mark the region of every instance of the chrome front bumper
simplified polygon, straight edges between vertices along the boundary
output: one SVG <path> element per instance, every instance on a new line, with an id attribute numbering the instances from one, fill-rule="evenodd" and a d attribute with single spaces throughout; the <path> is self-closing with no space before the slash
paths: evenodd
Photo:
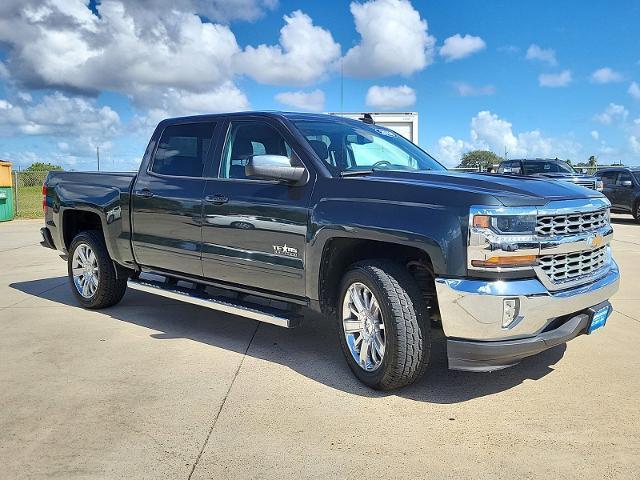
<path id="1" fill-rule="evenodd" d="M 615 261 L 611 260 L 608 272 L 592 283 L 561 291 L 550 291 L 537 279 L 489 281 L 470 279 L 456 279 L 440 278 L 436 279 L 436 289 L 444 333 L 450 339 L 458 339 L 476 341 L 495 341 L 512 340 L 533 337 L 542 333 L 556 318 L 578 313 L 588 308 L 606 301 L 619 289 L 619 270 Z M 502 328 L 504 299 L 518 299 L 520 308 L 517 318 L 507 327 Z"/>

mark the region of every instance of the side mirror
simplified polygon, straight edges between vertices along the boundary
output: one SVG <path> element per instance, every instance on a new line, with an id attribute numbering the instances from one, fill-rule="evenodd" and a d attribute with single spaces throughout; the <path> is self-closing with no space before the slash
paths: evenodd
<path id="1" fill-rule="evenodd" d="M 245 176 L 262 179 L 283 181 L 295 185 L 304 185 L 308 178 L 307 170 L 301 166 L 292 166 L 290 159 L 285 156 L 277 155 L 254 155 L 249 158 L 245 168 Z"/>
<path id="2" fill-rule="evenodd" d="M 633 186 L 633 182 L 630 180 L 624 180 L 621 185 L 624 187 L 625 187 L 629 188 Z"/>

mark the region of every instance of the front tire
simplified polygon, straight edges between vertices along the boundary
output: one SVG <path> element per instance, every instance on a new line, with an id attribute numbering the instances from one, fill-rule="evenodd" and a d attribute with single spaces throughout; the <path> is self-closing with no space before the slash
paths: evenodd
<path id="1" fill-rule="evenodd" d="M 388 260 L 372 260 L 355 263 L 343 277 L 338 302 L 338 331 L 343 352 L 349 366 L 358 379 L 370 387 L 379 390 L 389 390 L 412 384 L 424 374 L 429 361 L 431 341 L 430 324 L 426 316 L 426 307 L 419 289 L 408 271 L 400 265 Z"/>
<path id="2" fill-rule="evenodd" d="M 116 269 L 109 255 L 101 233 L 96 231 L 86 231 L 78 234 L 73 240 L 69 249 L 68 262 L 68 274 L 73 293 L 83 307 L 91 309 L 97 309 L 109 307 L 118 303 L 124 295 L 127 285 L 127 276 L 122 274 L 117 275 Z"/>

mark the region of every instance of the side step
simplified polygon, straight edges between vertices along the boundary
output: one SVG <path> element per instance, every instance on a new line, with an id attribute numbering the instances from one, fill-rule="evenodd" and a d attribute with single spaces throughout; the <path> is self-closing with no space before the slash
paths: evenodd
<path id="1" fill-rule="evenodd" d="M 211 295 L 205 291 L 182 287 L 168 282 L 143 279 L 128 279 L 127 285 L 129 288 L 209 308 L 215 310 L 287 328 L 293 328 L 300 323 L 301 316 L 279 309 L 229 298 L 221 295 L 217 296 Z"/>

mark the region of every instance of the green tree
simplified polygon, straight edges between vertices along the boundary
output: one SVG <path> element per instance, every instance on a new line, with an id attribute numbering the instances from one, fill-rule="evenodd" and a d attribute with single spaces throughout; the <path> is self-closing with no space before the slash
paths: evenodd
<path id="1" fill-rule="evenodd" d="M 60 166 L 48 163 L 42 162 L 34 162 L 25 170 L 30 171 L 39 171 L 64 170 Z"/>
<path id="2" fill-rule="evenodd" d="M 486 169 L 496 164 L 500 163 L 503 159 L 493 152 L 485 150 L 474 150 L 465 153 L 462 158 L 457 168 L 468 168 L 481 167 Z"/>
<path id="3" fill-rule="evenodd" d="M 591 155 L 588 160 L 587 165 L 590 167 L 596 167 L 597 165 L 597 158 L 595 155 Z"/>

